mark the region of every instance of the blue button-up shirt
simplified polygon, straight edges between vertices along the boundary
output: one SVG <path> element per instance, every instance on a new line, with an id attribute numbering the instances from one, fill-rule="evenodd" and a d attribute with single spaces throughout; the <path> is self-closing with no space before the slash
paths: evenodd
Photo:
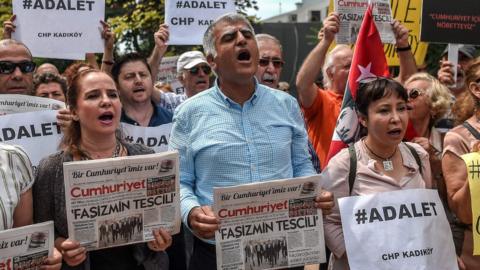
<path id="1" fill-rule="evenodd" d="M 176 109 L 174 116 L 169 148 L 180 151 L 180 182 L 181 210 L 183 222 L 187 225 L 189 211 L 194 207 L 213 204 L 213 187 L 224 187 L 263 181 L 304 176 L 315 174 L 307 149 L 307 136 L 298 103 L 293 97 L 281 91 L 275 91 L 263 85 L 256 83 L 254 95 L 241 106 L 223 94 L 216 83 L 212 88 L 202 92 L 187 100 Z"/>

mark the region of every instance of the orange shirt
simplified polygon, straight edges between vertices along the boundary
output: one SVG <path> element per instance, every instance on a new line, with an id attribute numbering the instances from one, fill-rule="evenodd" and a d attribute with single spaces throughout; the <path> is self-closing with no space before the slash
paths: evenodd
<path id="1" fill-rule="evenodd" d="M 314 102 L 309 108 L 302 107 L 307 127 L 308 136 L 319 158 L 322 169 L 325 167 L 326 160 L 338 116 L 340 112 L 343 96 L 336 93 L 330 90 L 324 90 L 319 88 L 318 93 Z"/>

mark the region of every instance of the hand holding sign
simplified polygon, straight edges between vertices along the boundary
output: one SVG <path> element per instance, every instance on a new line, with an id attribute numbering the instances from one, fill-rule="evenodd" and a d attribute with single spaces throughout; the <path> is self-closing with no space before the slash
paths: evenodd
<path id="1" fill-rule="evenodd" d="M 154 37 L 155 45 L 162 49 L 166 50 L 166 49 L 168 45 L 169 36 L 170 34 L 168 29 L 168 25 L 164 24 L 161 24 L 158 31 L 156 33 L 155 31 Z"/>
<path id="2" fill-rule="evenodd" d="M 228 13 L 235 12 L 235 8 L 234 1 L 220 0 L 167 0 L 165 4 L 165 23 L 170 26 L 170 45 L 195 45 L 202 44 L 203 34 L 212 21 L 224 14 Z"/>
<path id="3" fill-rule="evenodd" d="M 103 41 L 98 35 L 97 28 L 99 20 L 103 20 L 105 12 L 105 0 L 94 1 L 86 0 L 44 0 L 32 1 L 12 0 L 13 13 L 17 15 L 17 21 L 15 31 L 13 37 L 22 42 L 30 49 L 34 57 L 58 58 L 63 59 L 85 59 L 85 53 L 90 52 L 102 52 L 103 46 Z"/>
<path id="4" fill-rule="evenodd" d="M 334 12 L 333 12 L 329 14 L 329 15 L 323 22 L 324 27 L 323 27 L 321 31 L 323 31 L 323 40 L 324 40 L 330 43 L 334 40 L 336 34 L 338 33 L 340 25 L 340 21 L 338 13 Z"/>
<path id="5" fill-rule="evenodd" d="M 111 30 L 110 25 L 102 20 L 100 20 L 101 26 L 102 24 L 101 32 L 101 36 L 104 41 L 105 45 L 105 50 L 112 50 L 113 52 L 113 48 L 115 43 L 115 36 Z"/>
<path id="6" fill-rule="evenodd" d="M 395 36 L 397 49 L 398 48 L 404 48 L 409 46 L 409 40 L 408 42 L 409 34 L 409 30 L 402 24 L 401 24 L 399 20 L 395 19 L 392 23 L 392 28 Z"/>
<path id="7" fill-rule="evenodd" d="M 16 26 L 13 22 L 15 20 L 16 16 L 14 13 L 10 18 L 9 20 L 3 22 L 3 39 L 11 39 L 12 34 L 15 30 Z"/>

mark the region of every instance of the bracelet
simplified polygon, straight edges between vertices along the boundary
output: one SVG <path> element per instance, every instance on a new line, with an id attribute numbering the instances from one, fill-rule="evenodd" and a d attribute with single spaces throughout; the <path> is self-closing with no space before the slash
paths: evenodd
<path id="1" fill-rule="evenodd" d="M 101 62 L 107 65 L 113 65 L 114 63 L 114 61 L 104 60 Z"/>
<path id="2" fill-rule="evenodd" d="M 397 47 L 396 50 L 398 52 L 408 51 L 411 50 L 411 46 L 409 45 L 405 47 Z"/>

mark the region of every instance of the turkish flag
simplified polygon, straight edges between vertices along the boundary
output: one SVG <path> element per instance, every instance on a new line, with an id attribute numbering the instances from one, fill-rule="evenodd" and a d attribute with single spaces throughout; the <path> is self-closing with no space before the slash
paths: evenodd
<path id="1" fill-rule="evenodd" d="M 342 108 L 338 118 L 336 126 L 330 146 L 329 153 L 327 157 L 327 161 L 350 143 L 356 142 L 359 138 L 360 125 L 355 107 L 355 99 L 359 81 L 369 78 L 382 77 L 389 77 L 390 75 L 380 36 L 372 17 L 372 5 L 370 4 L 367 9 L 356 41 L 354 52 L 342 105 Z"/>

